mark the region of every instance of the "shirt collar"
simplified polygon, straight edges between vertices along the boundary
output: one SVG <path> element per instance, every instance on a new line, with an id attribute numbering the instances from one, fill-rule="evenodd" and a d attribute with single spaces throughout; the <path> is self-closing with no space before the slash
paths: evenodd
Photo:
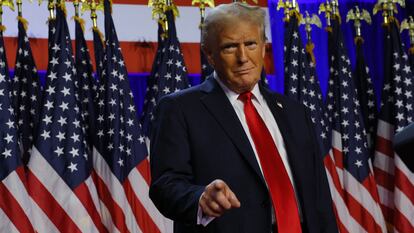
<path id="1" fill-rule="evenodd" d="M 238 98 L 239 94 L 235 92 L 230 89 L 221 81 L 216 72 L 215 71 L 213 76 L 215 79 L 219 84 L 228 98 L 232 104 L 236 101 L 238 100 Z M 264 100 L 264 99 L 261 93 L 260 92 L 259 86 L 260 85 L 256 84 L 251 92 L 252 92 L 253 96 L 252 100 L 253 99 L 255 100 L 260 104 L 262 104 Z"/>

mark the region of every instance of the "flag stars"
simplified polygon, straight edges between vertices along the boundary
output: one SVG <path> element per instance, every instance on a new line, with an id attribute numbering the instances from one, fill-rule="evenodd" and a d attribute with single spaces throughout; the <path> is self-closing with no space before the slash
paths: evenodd
<path id="1" fill-rule="evenodd" d="M 7 158 L 12 156 L 11 153 L 11 149 L 5 149 L 2 153 L 2 155 L 5 157 L 3 158 Z"/>
<path id="2" fill-rule="evenodd" d="M 43 137 L 43 140 L 47 140 L 46 139 L 50 138 L 50 131 L 43 130 L 43 133 L 39 136 Z"/>
<path id="3" fill-rule="evenodd" d="M 68 103 L 64 102 L 63 100 L 60 106 L 59 106 L 62 110 L 63 111 L 70 109 L 68 107 Z"/>
<path id="4" fill-rule="evenodd" d="M 65 134 L 64 132 L 59 131 L 58 135 L 56 135 L 56 138 L 60 139 L 59 140 L 60 143 L 61 141 L 66 139 Z"/>
<path id="5" fill-rule="evenodd" d="M 54 149 L 55 154 L 56 152 L 57 157 L 60 157 L 60 155 L 64 154 L 63 149 L 63 148 L 58 146 L 55 151 Z"/>
<path id="6" fill-rule="evenodd" d="M 118 163 L 120 167 L 123 167 L 124 166 L 124 162 L 121 158 L 116 162 Z"/>
<path id="7" fill-rule="evenodd" d="M 355 165 L 359 168 L 363 166 L 363 164 L 361 160 L 356 160 Z"/>
<path id="8" fill-rule="evenodd" d="M 13 143 L 13 136 L 8 134 L 7 132 L 6 137 L 4 137 L 4 140 L 7 141 L 7 144 L 11 143 L 12 141 Z"/>
<path id="9" fill-rule="evenodd" d="M 77 168 L 77 164 L 76 163 L 72 163 L 71 161 L 70 166 L 66 167 L 69 169 L 70 169 L 71 172 L 74 173 L 72 172 L 79 170 Z"/>

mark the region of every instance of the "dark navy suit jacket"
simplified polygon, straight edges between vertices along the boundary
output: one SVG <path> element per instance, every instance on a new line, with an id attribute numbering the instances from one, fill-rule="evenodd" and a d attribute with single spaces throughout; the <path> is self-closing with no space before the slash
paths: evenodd
<path id="1" fill-rule="evenodd" d="M 215 79 L 211 77 L 200 85 L 165 97 L 159 103 L 151 138 L 150 156 L 152 179 L 149 196 L 163 215 L 174 220 L 174 233 L 196 233 L 200 232 L 219 233 L 270 233 L 272 226 L 271 201 L 268 190 L 251 145 L 233 108 L 227 97 Z M 332 202 L 324 168 L 313 130 L 312 123 L 304 106 L 260 86 L 260 90 L 273 114 L 283 137 L 303 217 L 302 228 L 304 233 L 333 233 L 338 232 L 332 208 Z M 199 199 L 206 185 L 216 179 L 223 179 L 241 202 L 241 207 L 227 212 L 204 227 L 196 224 Z"/>

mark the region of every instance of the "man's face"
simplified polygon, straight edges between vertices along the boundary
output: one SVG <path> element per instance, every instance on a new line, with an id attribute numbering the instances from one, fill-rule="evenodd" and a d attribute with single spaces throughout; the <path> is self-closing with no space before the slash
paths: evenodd
<path id="1" fill-rule="evenodd" d="M 259 26 L 252 23 L 241 20 L 235 21 L 233 23 L 222 26 L 221 30 L 217 31 L 216 38 L 211 37 L 205 52 L 206 53 L 210 63 L 214 68 L 220 78 L 228 88 L 237 93 L 241 93 L 252 90 L 255 84 L 259 81 L 264 61 L 265 49 L 265 42 Z"/>

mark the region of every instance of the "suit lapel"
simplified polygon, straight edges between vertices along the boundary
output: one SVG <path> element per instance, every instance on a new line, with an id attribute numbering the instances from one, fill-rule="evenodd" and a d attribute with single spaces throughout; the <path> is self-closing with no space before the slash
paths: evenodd
<path id="1" fill-rule="evenodd" d="M 207 94 L 201 98 L 201 102 L 205 105 L 208 110 L 218 122 L 235 145 L 240 151 L 242 156 L 248 163 L 264 183 L 264 179 L 261 172 L 253 150 L 235 111 L 224 92 L 214 78 L 212 77 L 205 81 L 202 88 Z"/>
<path id="2" fill-rule="evenodd" d="M 283 139 L 290 167 L 294 180 L 298 179 L 298 173 L 295 162 L 301 161 L 299 157 L 300 157 L 300 152 L 296 142 L 292 135 L 292 131 L 290 127 L 289 120 L 287 114 L 289 106 L 285 106 L 283 101 L 279 100 L 282 99 L 276 94 L 261 86 L 261 92 L 265 99 L 275 119 Z"/>

